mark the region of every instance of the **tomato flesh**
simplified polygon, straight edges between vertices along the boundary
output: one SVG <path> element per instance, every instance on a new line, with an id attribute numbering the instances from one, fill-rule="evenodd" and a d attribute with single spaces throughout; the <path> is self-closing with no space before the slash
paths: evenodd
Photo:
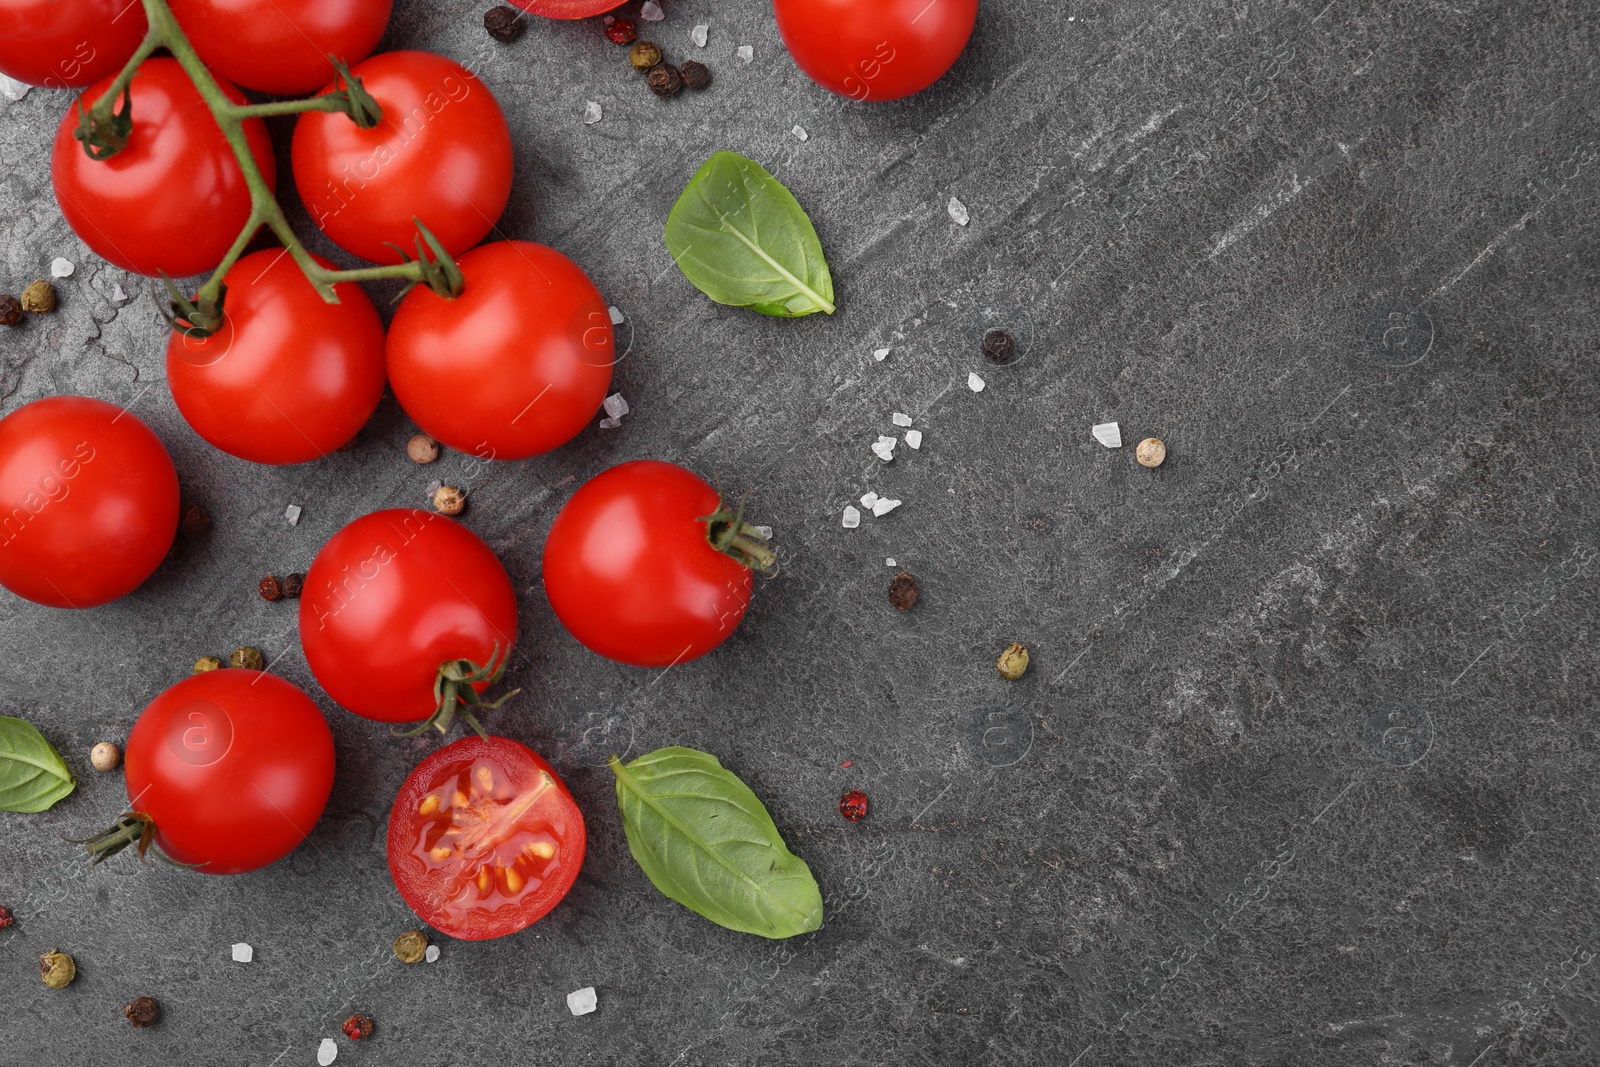
<path id="1" fill-rule="evenodd" d="M 130 809 L 147 814 L 156 825 L 156 844 L 169 858 L 198 866 L 200 872 L 219 875 L 244 873 L 267 865 L 291 853 L 315 827 L 330 794 L 334 772 L 333 739 L 323 714 L 303 691 L 283 678 L 257 671 L 225 668 L 190 676 L 163 691 L 141 714 L 129 736 L 124 761 Z"/>
<path id="2" fill-rule="evenodd" d="M 547 762 L 524 746 L 507 739 L 469 737 L 436 752 L 416 768 L 403 785 L 390 816 L 387 854 L 394 882 L 409 906 L 428 924 L 456 938 L 471 940 L 494 938 L 520 930 L 548 913 L 569 891 L 582 864 L 586 843 L 584 820 L 568 789 Z"/>

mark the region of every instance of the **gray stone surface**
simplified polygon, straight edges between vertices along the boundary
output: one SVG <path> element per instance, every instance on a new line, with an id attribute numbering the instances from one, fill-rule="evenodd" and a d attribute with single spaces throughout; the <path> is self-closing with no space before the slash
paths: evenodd
<path id="1" fill-rule="evenodd" d="M 400 781 L 433 742 L 400 742 L 326 701 L 299 656 L 291 609 L 255 596 L 259 575 L 304 568 L 326 536 L 367 509 L 418 502 L 434 473 L 464 478 L 463 456 L 423 471 L 402 456 L 411 424 L 388 398 L 354 452 L 292 470 L 254 467 L 211 450 L 181 422 L 162 381 L 163 328 L 142 282 L 96 262 L 62 223 L 49 192 L 47 142 L 67 101 L 42 90 L 0 109 L 0 274 L 15 289 L 63 254 L 79 263 L 56 316 L 0 337 L 3 407 L 74 391 L 127 403 L 160 433 L 217 528 L 120 604 L 68 615 L 0 596 L 0 679 L 6 710 L 36 721 L 82 777 L 78 792 L 45 816 L 0 815 L 0 898 L 19 918 L 0 938 L 0 1062 L 305 1065 L 351 1009 L 378 1019 L 379 1036 L 338 1061 L 395 1064 L 1596 1064 L 1597 601 L 1596 304 L 1600 14 L 1591 3 L 1400 0 L 986 2 L 972 46 L 949 77 L 919 98 L 869 108 L 830 97 L 794 69 L 764 4 L 673 3 L 652 35 L 683 56 L 694 24 L 709 22 L 713 89 L 665 102 L 648 95 L 595 25 L 535 21 L 521 42 L 494 47 L 476 26 L 484 5 L 402 0 L 387 45 L 475 57 L 515 128 L 518 185 L 501 231 L 550 243 L 576 258 L 630 320 L 616 382 L 634 409 L 619 432 L 588 431 L 557 454 L 478 472 L 467 522 L 498 550 L 518 585 L 524 635 L 510 670 L 526 692 L 494 727 L 547 753 L 583 803 L 592 837 L 583 876 L 557 912 L 496 943 L 450 943 L 433 966 L 402 967 L 386 946 L 412 919 L 385 870 L 383 819 Z M 123 809 L 121 776 L 91 772 L 87 756 L 202 654 L 253 642 L 322 703 L 338 740 L 339 776 L 325 820 L 296 855 L 258 874 L 217 879 L 118 860 L 93 870 L 68 843 Z M 784 548 L 784 567 L 722 650 L 659 678 L 590 656 L 558 627 L 540 590 L 539 549 L 572 486 L 618 460 L 672 458 L 744 490 Z M 829 914 L 820 933 L 775 944 L 714 927 L 655 893 L 625 851 L 603 758 L 672 742 L 712 749 L 756 788 L 824 888 Z M 784 323 L 709 304 L 673 268 L 659 231 L 693 168 L 719 147 L 764 161 L 810 210 L 836 274 L 839 314 Z M 914 413 L 927 441 L 884 467 L 867 449 L 896 409 Z M 982 366 L 976 340 L 990 323 L 1018 329 L 1026 357 L 1010 369 Z M 54 945 L 78 957 L 79 981 L 59 994 L 38 983 L 34 957 Z M 840 510 L 870 487 L 906 501 L 895 514 L 843 531 Z M 919 576 L 924 599 L 906 616 L 886 604 L 887 555 Z M 993 658 L 1012 639 L 1034 651 L 1026 679 L 1002 683 Z M 142 993 L 164 1005 L 160 1026 L 134 1033 L 117 1008 Z M 847 826 L 834 801 L 853 785 L 872 794 L 872 816 Z M 1133 464 L 1132 442 L 1164 437 L 1171 458 L 1153 474 Z M 592 983 L 600 1010 L 575 1020 L 564 995 Z M 1103 450 L 1088 427 L 1116 419 L 1126 446 Z M 965 230 L 945 214 L 952 194 L 972 210 Z"/>

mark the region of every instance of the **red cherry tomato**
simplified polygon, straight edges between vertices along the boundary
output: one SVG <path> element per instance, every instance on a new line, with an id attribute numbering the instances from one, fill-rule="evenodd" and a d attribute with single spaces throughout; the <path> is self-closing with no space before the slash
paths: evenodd
<path id="1" fill-rule="evenodd" d="M 203 61 L 218 74 L 244 88 L 281 95 L 305 95 L 328 85 L 336 75 L 328 57 L 330 53 L 351 65 L 371 55 L 388 25 L 392 0 L 169 0 L 170 7 Z"/>
<path id="2" fill-rule="evenodd" d="M 515 5 L 531 13 L 545 17 L 559 19 L 579 19 L 603 14 L 620 6 L 619 0 L 511 0 Z"/>
<path id="3" fill-rule="evenodd" d="M 412 722 L 429 718 L 435 710 L 434 682 L 443 663 L 465 658 L 483 666 L 497 653 L 502 660 L 510 654 L 518 630 L 515 597 L 508 575 L 493 551 L 471 531 L 451 518 L 418 509 L 389 509 L 368 514 L 346 525 L 324 545 L 308 570 L 299 609 L 300 640 L 313 675 L 335 701 L 360 716 L 384 722 Z"/>
<path id="4" fill-rule="evenodd" d="M 59 208 L 76 234 L 99 256 L 124 269 L 147 275 L 191 276 L 214 269 L 228 251 L 251 214 L 251 197 L 238 163 L 206 104 L 175 59 L 157 58 L 144 61 L 132 81 L 133 129 L 126 147 L 104 161 L 91 160 L 73 136 L 80 115 L 75 101 L 58 126 L 52 153 L 52 180 Z M 275 184 L 275 161 L 266 128 L 259 118 L 245 121 L 245 132 L 256 162 L 269 187 Z M 112 79 L 106 78 L 82 94 L 85 109 L 103 97 Z M 248 102 L 241 92 L 222 81 L 222 90 L 238 104 Z"/>
<path id="5" fill-rule="evenodd" d="M 466 282 L 459 298 L 444 299 L 422 285 L 407 294 L 392 320 L 387 343 L 387 367 L 397 400 L 422 429 L 450 447 L 485 458 L 522 459 L 548 451 L 572 439 L 597 412 L 609 386 L 614 358 L 614 337 L 606 302 L 581 268 L 561 253 L 535 242 L 495 242 L 469 252 L 458 260 Z"/>
<path id="6" fill-rule="evenodd" d="M 412 217 L 420 218 L 452 256 L 462 254 L 489 234 L 509 198 L 512 173 L 511 141 L 505 119 L 492 93 L 474 74 L 452 60 L 431 53 L 406 51 L 378 54 L 351 69 L 384 112 L 377 126 L 364 131 L 343 114 L 307 112 L 297 120 L 292 147 L 292 166 L 299 193 L 312 219 L 339 247 L 374 263 L 398 263 L 401 258 L 384 242 L 392 242 L 412 253 L 417 233 Z"/>
<path id="7" fill-rule="evenodd" d="M 165 558 L 177 529 L 179 499 L 176 471 L 161 441 L 140 419 L 123 409 L 100 400 L 73 396 L 54 396 L 29 403 L 0 420 L 0 585 L 29 600 L 54 607 L 90 608 L 120 598 L 139 586 Z"/>
<path id="8" fill-rule="evenodd" d="M 221 875 L 244 873 L 267 865 L 292 852 L 314 828 L 330 795 L 335 765 L 332 735 L 322 713 L 304 692 L 286 680 L 264 672 L 225 668 L 192 675 L 165 690 L 141 714 L 129 736 L 125 753 L 125 770 L 130 809 L 148 816 L 156 826 L 155 844 L 171 859 L 198 866 L 200 872 Z"/>
<path id="9" fill-rule="evenodd" d="M 228 453 L 260 464 L 292 464 L 319 458 L 348 442 L 374 412 L 384 387 L 384 331 L 379 316 L 363 289 L 351 282 L 336 286 L 340 304 L 327 304 L 306 279 L 295 261 L 281 250 L 265 250 L 242 258 L 227 272 L 223 326 L 209 337 L 197 338 L 174 332 L 169 340 L 166 360 L 168 383 L 180 413 L 205 440 Z"/>
<path id="10" fill-rule="evenodd" d="M 582 814 L 566 786 L 546 761 L 519 743 L 496 736 L 484 740 L 473 735 L 438 750 L 425 759 L 404 782 L 391 812 L 388 831 L 388 863 L 396 886 L 406 902 L 425 923 L 453 937 L 466 940 L 485 940 L 517 932 L 547 914 L 566 895 L 577 877 L 585 854 L 586 832 Z"/>
<path id="11" fill-rule="evenodd" d="M 148 28 L 142 4 L 128 0 L 0 0 L 0 73 L 29 84 L 54 88 L 85 86 L 117 72 L 136 51 Z"/>
<path id="12" fill-rule="evenodd" d="M 964 50 L 975 24 L 979 0 L 774 0 L 774 10 L 781 35 L 794 60 L 807 75 L 827 89 L 856 100 L 894 100 L 922 91 L 946 73 Z"/>
<path id="13" fill-rule="evenodd" d="M 641 459 L 612 467 L 582 486 L 563 507 L 551 526 L 543 552 L 544 590 L 560 622 L 587 648 L 609 658 L 635 666 L 662 667 L 698 658 L 727 640 L 744 616 L 753 590 L 750 568 L 712 545 L 707 521 L 721 506 L 718 492 L 692 472 L 671 463 Z"/>

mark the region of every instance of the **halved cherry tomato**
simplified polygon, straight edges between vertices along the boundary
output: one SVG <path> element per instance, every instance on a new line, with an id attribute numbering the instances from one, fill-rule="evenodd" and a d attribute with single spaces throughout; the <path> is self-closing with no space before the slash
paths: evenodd
<path id="1" fill-rule="evenodd" d="M 307 112 L 297 120 L 292 146 L 292 165 L 297 188 L 313 221 L 340 247 L 373 263 L 399 263 L 400 256 L 386 241 L 412 252 L 417 234 L 412 217 L 420 218 L 453 257 L 465 252 L 489 234 L 508 201 L 512 176 L 512 153 L 509 129 L 494 95 L 471 71 L 452 60 L 425 51 L 382 52 L 351 69 L 384 112 L 373 129 L 360 129 L 346 114 Z"/>
<path id="2" fill-rule="evenodd" d="M 170 7 L 203 61 L 216 72 L 244 88 L 281 95 L 298 95 L 314 92 L 332 81 L 336 73 L 328 58 L 331 53 L 350 65 L 371 56 L 388 25 L 392 0 L 169 0 Z"/>
<path id="3" fill-rule="evenodd" d="M 118 71 L 135 52 L 146 33 L 148 24 L 142 4 L 128 0 L 0 0 L 0 73 L 29 84 L 54 88 L 86 86 Z"/>
<path id="4" fill-rule="evenodd" d="M 573 20 L 603 14 L 620 6 L 619 0 L 511 0 L 517 6 L 531 13 L 549 18 Z"/>
<path id="5" fill-rule="evenodd" d="M 71 228 L 94 252 L 115 265 L 140 274 L 185 277 L 209 271 L 221 262 L 251 214 L 251 197 L 239 164 L 206 104 L 175 59 L 146 59 L 132 79 L 133 128 L 125 148 L 104 160 L 90 159 L 73 135 L 79 119 L 79 102 L 75 100 L 59 124 L 52 150 L 51 177 L 58 205 Z M 269 188 L 275 185 L 275 160 L 266 127 L 259 118 L 243 123 L 250 150 Z M 85 109 L 103 97 L 113 78 L 106 78 L 81 95 Z M 234 103 L 246 104 L 244 95 L 224 81 L 218 84 Z"/>
<path id="6" fill-rule="evenodd" d="M 543 556 L 544 589 L 559 620 L 586 648 L 612 659 L 637 666 L 662 667 L 695 659 L 717 647 L 730 636 L 747 611 L 752 589 L 751 568 L 727 551 L 712 546 L 712 536 L 728 536 L 726 513 L 716 490 L 692 472 L 671 463 L 641 459 L 612 467 L 582 486 L 563 507 L 550 528 Z M 723 526 L 706 521 L 721 513 Z"/>
<path id="7" fill-rule="evenodd" d="M 485 940 L 520 931 L 552 910 L 572 887 L 582 865 L 587 836 L 581 812 L 565 784 L 546 761 L 522 744 L 501 737 L 468 737 L 436 751 L 417 767 L 403 784 L 390 815 L 387 844 L 389 867 L 397 889 L 420 919 L 458 940 Z"/>
<path id="8" fill-rule="evenodd" d="M 168 343 L 166 364 L 169 387 L 181 414 L 202 438 L 228 453 L 261 464 L 292 464 L 319 458 L 347 443 L 369 418 L 379 402 L 385 385 L 383 323 L 361 286 L 346 282 L 335 287 L 341 303 L 326 304 L 291 257 L 280 249 L 267 249 L 242 258 L 227 272 L 223 325 L 209 337 L 190 337 L 174 331 Z"/>
<path id="9" fill-rule="evenodd" d="M 368 514 L 349 523 L 322 546 L 307 573 L 299 608 L 300 638 L 311 671 L 333 700 L 362 717 L 392 723 L 426 720 L 436 711 L 434 687 L 442 664 L 462 659 L 486 666 L 492 657 L 508 658 L 518 632 L 515 594 L 505 569 L 488 545 L 455 519 L 418 509 L 389 509 Z"/>
<path id="10" fill-rule="evenodd" d="M 54 607 L 90 608 L 122 597 L 144 582 L 165 558 L 177 530 L 179 503 L 177 473 L 161 440 L 136 415 L 105 401 L 77 396 L 53 396 L 26 404 L 0 420 L 0 585 L 29 600 Z"/>
<path id="11" fill-rule="evenodd" d="M 783 42 L 801 70 L 823 87 L 854 100 L 896 100 L 929 87 L 949 70 L 966 47 L 976 21 L 978 0 L 774 0 L 774 12 Z"/>
<path id="12" fill-rule="evenodd" d="M 210 874 L 238 874 L 265 866 L 292 852 L 314 828 L 330 795 L 334 772 L 334 750 L 331 732 L 321 712 L 304 692 L 286 680 L 264 672 L 226 668 L 189 676 L 164 691 L 142 712 L 129 735 L 124 759 L 130 808 L 155 823 L 155 844 L 170 858 Z"/>
<path id="13" fill-rule="evenodd" d="M 450 447 L 482 458 L 519 459 L 544 453 L 572 439 L 595 416 L 609 387 L 614 359 L 614 335 L 605 300 L 581 268 L 556 250 L 526 240 L 490 243 L 465 254 L 458 262 L 466 282 L 459 298 L 447 299 L 420 285 L 404 297 L 391 324 L 387 342 L 387 367 L 396 398 L 422 429 Z"/>

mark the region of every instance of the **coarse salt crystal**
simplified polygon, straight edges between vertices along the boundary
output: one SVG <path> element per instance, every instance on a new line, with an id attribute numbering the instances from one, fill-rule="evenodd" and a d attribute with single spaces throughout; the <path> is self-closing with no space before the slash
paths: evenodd
<path id="1" fill-rule="evenodd" d="M 854 529 L 860 526 L 861 515 L 859 510 L 853 506 L 846 505 L 843 511 L 842 524 L 845 529 Z"/>
<path id="2" fill-rule="evenodd" d="M 981 392 L 984 390 L 986 383 L 976 372 L 970 372 L 967 381 L 968 388 L 974 392 Z"/>
<path id="3" fill-rule="evenodd" d="M 443 486 L 443 482 L 437 479 L 429 482 L 425 489 L 426 496 L 430 498 Z"/>
<path id="4" fill-rule="evenodd" d="M 605 397 L 601 405 L 608 415 L 618 418 L 629 413 L 630 409 L 626 399 L 618 392 Z"/>
<path id="5" fill-rule="evenodd" d="M 887 557 L 885 561 L 886 566 L 891 567 L 891 568 L 897 566 L 895 558 L 891 557 Z"/>
<path id="6" fill-rule="evenodd" d="M 440 956 L 440 948 L 436 945 L 430 945 L 426 948 L 424 957 L 425 961 L 430 964 L 437 961 Z"/>
<path id="7" fill-rule="evenodd" d="M 809 135 L 805 129 L 797 123 L 791 130 L 792 135 L 802 142 L 808 141 Z"/>
<path id="8" fill-rule="evenodd" d="M 694 27 L 691 32 L 691 39 L 696 46 L 704 48 L 707 43 L 709 26 L 705 24 L 699 24 Z"/>
<path id="9" fill-rule="evenodd" d="M 75 271 L 75 265 L 70 261 L 64 258 L 58 257 L 52 261 L 51 268 L 51 272 L 52 276 L 59 279 L 63 279 L 72 276 Z"/>
<path id="10" fill-rule="evenodd" d="M 582 121 L 586 124 L 595 124 L 602 120 L 602 109 L 600 103 L 593 101 L 587 101 L 586 103 Z"/>
<path id="11" fill-rule="evenodd" d="M 875 517 L 880 517 L 888 513 L 901 505 L 902 501 L 895 499 L 881 498 L 872 506 L 872 511 Z"/>
<path id="12" fill-rule="evenodd" d="M 1121 447 L 1120 429 L 1117 421 L 1093 425 L 1092 430 L 1093 437 L 1106 448 L 1117 448 Z"/>
<path id="13" fill-rule="evenodd" d="M 593 986 L 582 988 L 567 994 L 566 1000 L 570 1013 L 575 1016 L 581 1016 L 594 1012 L 597 1008 L 597 996 L 596 991 Z"/>
<path id="14" fill-rule="evenodd" d="M 874 350 L 873 355 L 875 360 L 880 362 L 887 358 L 890 353 L 891 349 L 886 347 Z"/>
<path id="15" fill-rule="evenodd" d="M 656 0 L 646 0 L 640 11 L 640 17 L 646 21 L 657 22 L 664 20 L 664 12 Z"/>
<path id="16" fill-rule="evenodd" d="M 608 312 L 612 325 L 622 324 L 625 320 L 625 316 L 621 310 L 614 306 L 608 306 Z"/>
<path id="17" fill-rule="evenodd" d="M 284 515 L 289 525 L 293 526 L 297 525 L 302 513 L 302 508 L 294 503 L 286 507 Z"/>
<path id="18" fill-rule="evenodd" d="M 114 291 L 112 296 L 113 302 L 120 303 L 126 302 L 129 298 L 119 282 L 114 285 Z"/>
<path id="19" fill-rule="evenodd" d="M 0 74 L 0 91 L 9 99 L 13 101 L 19 101 L 25 97 L 33 86 Z"/>
<path id="20" fill-rule="evenodd" d="M 892 421 L 896 426 L 907 427 L 911 426 L 913 422 L 912 417 L 907 414 L 898 411 L 891 414 Z"/>
<path id="21" fill-rule="evenodd" d="M 873 491 L 869 491 L 859 499 L 862 507 L 870 510 L 878 500 L 878 494 Z"/>
<path id="22" fill-rule="evenodd" d="M 949 199 L 947 207 L 948 212 L 952 220 L 957 224 L 964 227 L 969 224 L 970 214 L 965 205 L 958 199 L 953 196 Z"/>
<path id="23" fill-rule="evenodd" d="M 736 50 L 736 55 L 739 60 L 746 64 L 752 63 L 753 57 L 753 47 L 749 45 L 741 45 Z"/>
<path id="24" fill-rule="evenodd" d="M 923 438 L 923 434 L 921 430 L 911 429 L 906 432 L 905 436 L 905 440 L 908 446 L 913 449 L 920 449 Z"/>
<path id="25" fill-rule="evenodd" d="M 620 417 L 608 417 L 602 418 L 598 424 L 600 429 L 615 429 L 620 427 L 621 423 Z"/>
<path id="26" fill-rule="evenodd" d="M 231 947 L 232 961 L 239 963 L 250 963 L 253 959 L 253 947 L 247 943 L 234 943 Z"/>
<path id="27" fill-rule="evenodd" d="M 755 528 L 762 538 L 770 540 L 773 534 L 773 529 L 769 526 L 756 526 Z"/>
<path id="28" fill-rule="evenodd" d="M 871 450 L 884 462 L 892 461 L 895 447 L 898 442 L 895 437 L 880 436 L 877 441 L 871 446 Z"/>
<path id="29" fill-rule="evenodd" d="M 338 1046 L 332 1038 L 321 1038 L 317 1053 L 317 1063 L 322 1067 L 327 1067 L 334 1062 L 338 1054 Z"/>

